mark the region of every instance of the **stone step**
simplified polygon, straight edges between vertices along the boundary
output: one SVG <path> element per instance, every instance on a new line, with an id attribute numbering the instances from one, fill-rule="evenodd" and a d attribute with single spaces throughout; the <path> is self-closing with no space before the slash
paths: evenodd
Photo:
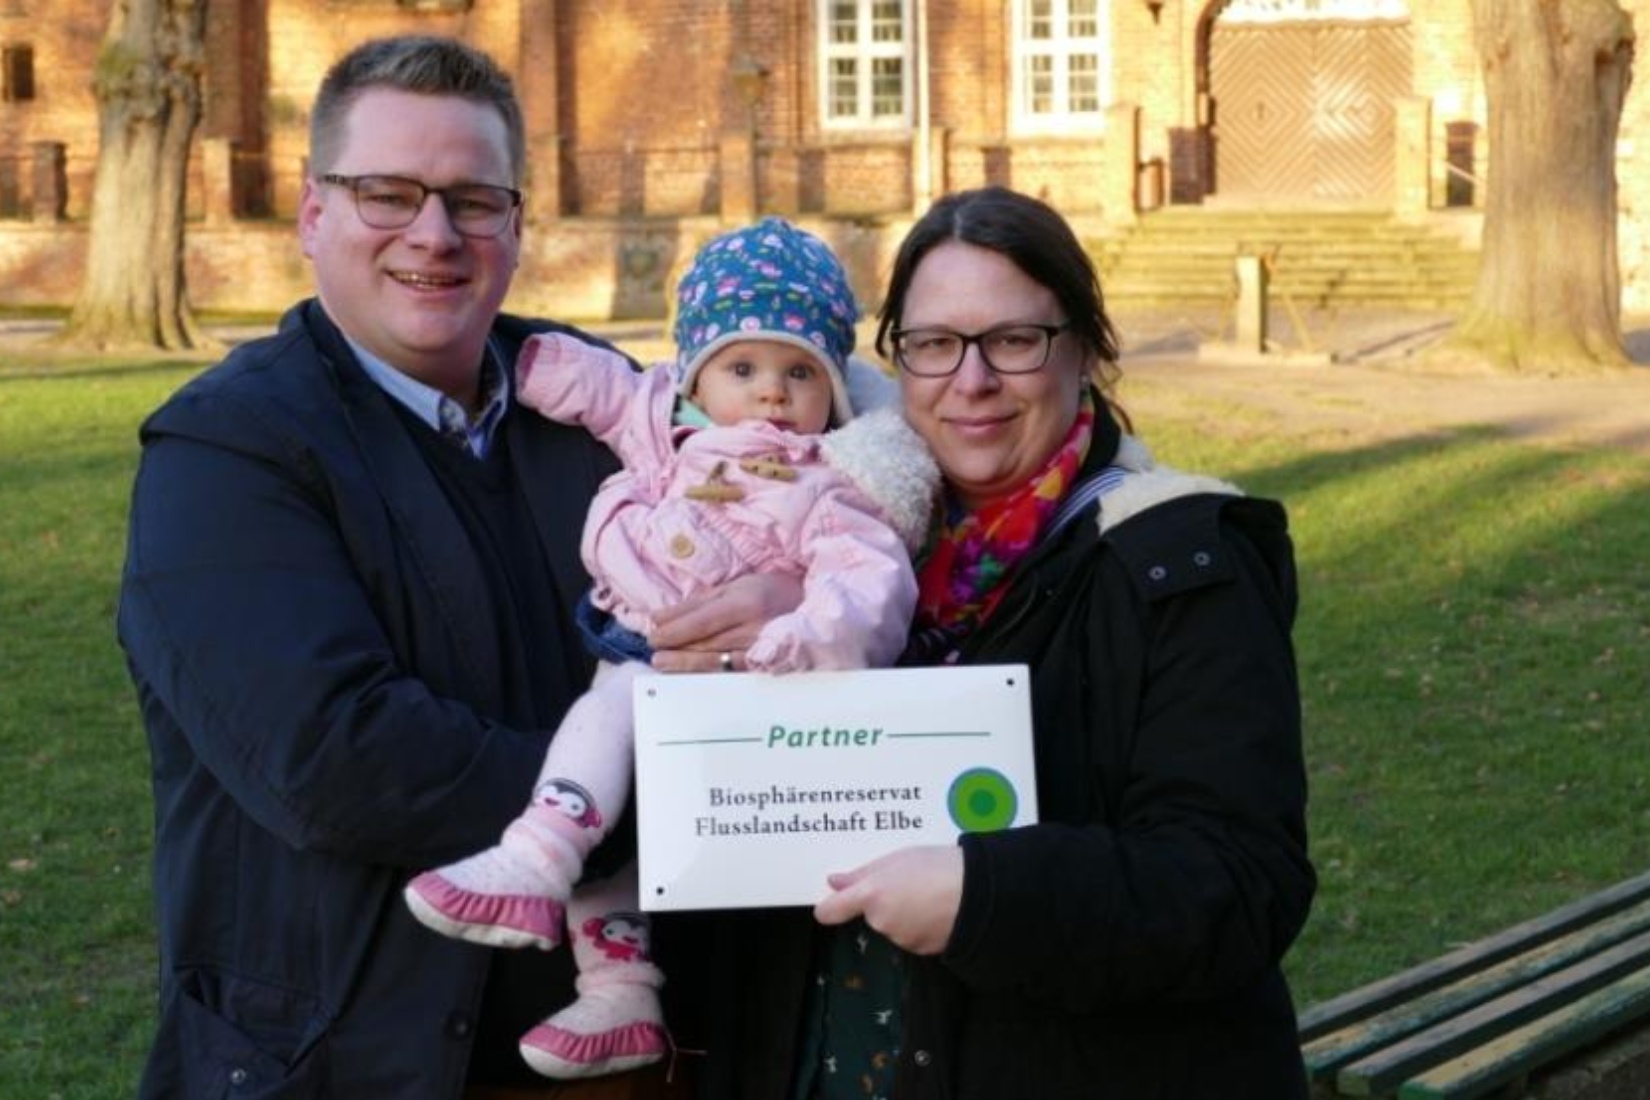
<path id="1" fill-rule="evenodd" d="M 1294 297 L 1288 303 L 1301 310 L 1330 310 L 1342 308 L 1380 308 L 1396 310 L 1459 313 L 1470 303 L 1470 296 L 1409 294 L 1401 297 L 1382 298 L 1378 297 L 1364 298 L 1345 295 L 1328 296 L 1320 298 Z M 1228 299 L 1220 296 L 1174 292 L 1170 293 L 1135 293 L 1108 295 L 1107 302 L 1112 308 L 1157 309 L 1190 306 L 1225 307 L 1229 305 Z M 1287 308 L 1283 300 L 1273 299 L 1270 306 L 1274 311 Z"/>
<path id="2" fill-rule="evenodd" d="M 1429 301 L 1464 302 L 1470 298 L 1474 285 L 1473 278 L 1449 279 L 1402 278 L 1383 274 L 1307 279 L 1279 279 L 1268 284 L 1272 298 L 1289 298 L 1297 302 L 1334 303 Z M 1104 294 L 1111 300 L 1148 298 L 1159 299 L 1185 298 L 1203 300 L 1224 300 L 1232 296 L 1235 284 L 1232 279 L 1179 279 L 1156 277 L 1133 279 L 1113 279 L 1102 284 Z"/>
<path id="3" fill-rule="evenodd" d="M 1272 294 L 1319 295 L 1337 293 L 1389 297 L 1406 293 L 1464 295 L 1472 290 L 1477 276 L 1403 278 L 1394 276 L 1339 273 L 1311 277 L 1301 276 L 1269 280 L 1268 287 Z M 1234 292 L 1237 280 L 1233 277 L 1170 277 L 1158 274 L 1130 277 L 1102 277 L 1101 287 L 1108 296 L 1132 293 L 1169 293 L 1178 290 L 1201 295 L 1226 295 Z"/>
<path id="4" fill-rule="evenodd" d="M 1252 210 L 1221 210 L 1210 207 L 1170 206 L 1141 214 L 1138 224 L 1171 228 L 1179 226 L 1210 227 L 1255 226 L 1304 226 L 1328 228 L 1344 228 L 1406 226 L 1412 224 L 1398 221 L 1387 211 L 1342 211 L 1299 209 Z"/>
<path id="5" fill-rule="evenodd" d="M 1269 279 L 1272 283 L 1347 278 L 1370 281 L 1427 281 L 1450 282 L 1475 280 L 1478 272 L 1478 263 L 1457 261 L 1430 263 L 1413 262 L 1372 264 L 1339 262 L 1324 258 L 1314 262 L 1293 263 L 1281 262 L 1269 268 Z M 1101 279 L 1137 282 L 1150 280 L 1227 282 L 1235 277 L 1235 264 L 1231 261 L 1209 264 L 1190 262 L 1182 258 L 1168 258 L 1156 263 L 1133 262 L 1116 265 L 1099 265 Z"/>
<path id="6" fill-rule="evenodd" d="M 1477 265 L 1325 265 L 1316 266 L 1278 266 L 1269 272 L 1269 282 L 1274 285 L 1296 282 L 1320 282 L 1334 280 L 1352 280 L 1364 282 L 1403 282 L 1448 284 L 1471 283 L 1477 279 Z M 1164 263 L 1097 269 L 1104 284 L 1128 282 L 1133 283 L 1156 281 L 1171 283 L 1230 283 L 1237 277 L 1232 263 L 1204 266 Z"/>
<path id="7" fill-rule="evenodd" d="M 1455 237 L 1425 226 L 1400 223 L 1383 213 L 1306 211 L 1295 213 L 1169 209 L 1144 216 L 1135 226 L 1123 231 L 1101 230 L 1085 238 L 1109 299 L 1134 303 L 1166 303 L 1178 300 L 1224 301 L 1234 293 L 1236 256 L 1271 255 L 1273 263 L 1270 285 L 1273 295 L 1316 306 L 1344 304 L 1398 305 L 1417 308 L 1457 308 L 1468 301 L 1477 276 L 1478 257 Z"/>
<path id="8" fill-rule="evenodd" d="M 1391 302 L 1415 299 L 1466 301 L 1471 297 L 1472 284 L 1442 285 L 1425 285 L 1320 283 L 1269 287 L 1269 295 L 1275 299 L 1288 298 L 1298 302 Z M 1128 282 L 1105 287 L 1103 293 L 1108 300 L 1185 297 L 1189 299 L 1222 301 L 1233 296 L 1233 287 L 1198 283 Z"/>
<path id="9" fill-rule="evenodd" d="M 1420 240 L 1436 240 L 1454 244 L 1453 238 L 1411 227 L 1382 226 L 1337 228 L 1312 225 L 1280 225 L 1245 228 L 1192 226 L 1108 231 L 1088 235 L 1097 243 L 1113 242 L 1125 245 L 1141 240 L 1151 239 L 1171 241 L 1259 241 L 1274 240 L 1280 243 L 1295 241 L 1397 242 L 1402 243 Z"/>
<path id="10" fill-rule="evenodd" d="M 1174 237 L 1155 234 L 1149 236 L 1087 241 L 1090 251 L 1100 255 L 1121 255 L 1180 252 L 1199 255 L 1278 252 L 1282 254 L 1311 254 L 1329 252 L 1376 255 L 1401 254 L 1477 255 L 1453 240 L 1435 236 L 1418 236 L 1377 238 L 1311 237 L 1284 238 L 1276 237 L 1244 239 L 1207 235 Z"/>
<path id="11" fill-rule="evenodd" d="M 1479 258 L 1473 254 L 1440 252 L 1404 252 L 1364 253 L 1333 249 L 1277 254 L 1271 258 L 1270 269 L 1275 274 L 1293 271 L 1374 270 L 1431 270 L 1453 274 L 1477 272 Z M 1231 273 L 1239 254 L 1228 252 L 1194 253 L 1152 250 L 1094 258 L 1101 272 L 1174 269 L 1185 272 L 1202 270 Z"/>

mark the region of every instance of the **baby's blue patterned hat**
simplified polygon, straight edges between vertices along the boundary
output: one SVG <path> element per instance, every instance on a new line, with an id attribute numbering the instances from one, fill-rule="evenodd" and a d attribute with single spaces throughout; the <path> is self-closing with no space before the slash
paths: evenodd
<path id="1" fill-rule="evenodd" d="M 858 309 L 844 269 L 824 241 L 780 218 L 768 217 L 754 225 L 720 235 L 703 246 L 678 284 L 675 337 L 680 394 L 690 395 L 700 368 L 709 357 L 731 342 L 756 339 L 786 342 L 812 352 L 829 373 L 833 389 L 833 423 L 842 424 L 853 416 L 845 382 L 846 363 L 855 346 Z"/>

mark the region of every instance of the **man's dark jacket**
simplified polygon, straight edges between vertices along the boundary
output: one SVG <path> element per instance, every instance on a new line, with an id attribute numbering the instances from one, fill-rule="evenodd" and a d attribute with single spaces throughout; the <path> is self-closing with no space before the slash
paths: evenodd
<path id="1" fill-rule="evenodd" d="M 566 614 L 589 584 L 576 552 L 586 506 L 613 458 L 585 432 L 517 412 L 507 417 L 503 437 L 529 495 L 557 608 L 501 609 L 476 542 L 420 452 L 414 425 L 368 377 L 316 302 L 290 311 L 276 334 L 243 347 L 182 389 L 146 422 L 118 620 L 151 744 L 156 806 L 155 888 L 160 930 L 161 1021 L 141 1092 L 145 1097 L 456 1097 L 462 1088 L 491 953 L 432 934 L 412 920 L 399 893 L 409 873 L 488 846 L 525 801 L 559 710 L 540 728 L 514 728 L 502 721 L 504 670 L 550 678 L 549 693 L 563 709 L 586 684 L 590 665 L 576 650 L 528 671 L 505 646 L 504 614 Z M 492 336 L 507 366 L 534 325 L 501 316 Z M 565 950 L 543 1008 L 572 995 Z"/>

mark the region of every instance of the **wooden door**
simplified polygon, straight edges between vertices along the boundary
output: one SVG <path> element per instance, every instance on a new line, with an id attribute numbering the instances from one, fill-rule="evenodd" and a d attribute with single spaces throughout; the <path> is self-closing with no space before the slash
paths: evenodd
<path id="1" fill-rule="evenodd" d="M 1407 24 L 1353 24 L 1333 22 L 1224 25 L 1217 21 L 1210 40 L 1209 85 L 1213 102 L 1214 192 L 1224 199 L 1246 199 L 1270 203 L 1307 200 L 1362 205 L 1382 204 L 1392 196 L 1395 146 L 1394 103 L 1411 92 L 1410 32 Z"/>

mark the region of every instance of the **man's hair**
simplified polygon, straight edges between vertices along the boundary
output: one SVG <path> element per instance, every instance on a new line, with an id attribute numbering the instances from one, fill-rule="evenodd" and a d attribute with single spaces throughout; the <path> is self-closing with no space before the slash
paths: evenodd
<path id="1" fill-rule="evenodd" d="M 312 111 L 310 130 L 310 170 L 313 175 L 332 170 L 341 151 L 347 114 L 357 99 L 369 89 L 384 88 L 424 95 L 457 97 L 497 109 L 506 126 L 513 183 L 521 180 L 525 159 L 525 129 L 522 113 L 510 76 L 483 52 L 451 38 L 410 35 L 371 40 L 355 48 L 334 64 L 322 81 Z"/>

